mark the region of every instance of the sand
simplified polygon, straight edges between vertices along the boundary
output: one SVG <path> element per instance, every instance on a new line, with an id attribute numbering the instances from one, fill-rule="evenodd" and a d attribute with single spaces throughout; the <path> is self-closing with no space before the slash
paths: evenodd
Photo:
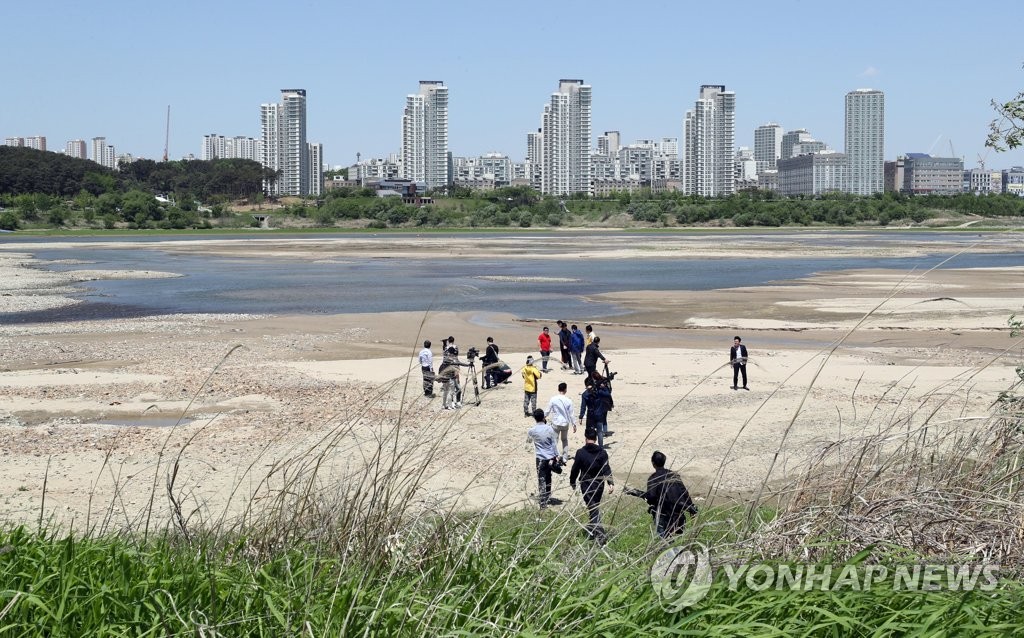
<path id="1" fill-rule="evenodd" d="M 169 518 L 166 484 L 169 464 L 178 459 L 175 493 L 202 507 L 206 519 L 239 511 L 272 466 L 317 450 L 323 453 L 322 485 L 348 478 L 397 426 L 400 450 L 421 450 L 438 443 L 427 464 L 423 501 L 473 509 L 528 507 L 536 485 L 518 371 L 535 348 L 541 324 L 498 312 L 316 316 L 180 315 L 131 319 L 0 326 L 0 442 L 1 520 L 20 522 L 43 518 L 63 525 L 128 524 L 154 499 L 156 520 Z M 836 441 L 890 426 L 917 429 L 928 415 L 934 428 L 974 428 L 988 416 L 995 397 L 1015 381 L 1022 345 L 1008 335 L 1007 318 L 1024 307 L 1019 268 L 948 270 L 918 273 L 872 270 L 838 272 L 769 286 L 701 292 L 640 291 L 600 295 L 634 310 L 611 321 L 593 322 L 614 370 L 615 409 L 609 417 L 611 462 L 620 483 L 642 484 L 653 449 L 663 450 L 702 500 L 712 494 L 746 498 L 768 480 L 771 489 L 797 477 L 817 451 Z M 513 371 L 512 383 L 482 392 L 482 404 L 444 412 L 438 399 L 423 398 L 415 356 L 422 340 L 453 333 L 464 351 L 492 334 Z M 0 256 L 0 313 L 71 305 L 76 283 L 95 277 L 165 277 L 174 273 L 45 272 L 24 246 L 4 246 Z M 397 241 L 274 239 L 264 246 L 221 240 L 182 242 L 178 249 L 236 256 L 276 254 L 320 260 L 352 255 L 437 255 L 438 237 Z M 688 258 L 724 256 L 689 238 L 663 243 L 630 236 L 601 254 L 634 258 L 675 253 Z M 733 390 L 727 350 L 738 332 L 750 350 L 749 391 Z M 577 409 L 583 378 L 555 368 L 539 381 L 542 406 L 564 380 Z M 743 239 L 754 257 L 765 258 L 787 249 L 812 256 L 815 248 Z M 558 245 L 502 242 L 507 253 L 558 252 Z M 922 246 L 896 243 L 876 248 L 880 254 L 920 254 Z M 555 493 L 574 506 L 565 474 L 556 477 Z M 983 249 L 1009 250 L 1001 236 Z M 573 447 L 582 444 L 582 427 L 571 436 Z M 587 323 L 586 317 L 564 317 L 568 322 Z M 322 441 L 339 431 L 329 447 Z"/>

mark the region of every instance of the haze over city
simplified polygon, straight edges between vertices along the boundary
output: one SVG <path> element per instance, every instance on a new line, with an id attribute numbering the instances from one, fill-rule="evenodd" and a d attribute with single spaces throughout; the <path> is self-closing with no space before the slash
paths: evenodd
<path id="1" fill-rule="evenodd" d="M 528 1 L 484 11 L 479 3 L 447 2 L 428 5 L 400 0 L 381 8 L 314 1 L 287 7 L 263 1 L 205 3 L 188 0 L 164 9 L 116 0 L 104 3 L 18 3 L 9 7 L 2 47 L 9 66 L 0 137 L 46 135 L 50 149 L 62 149 L 66 141 L 103 136 L 121 152 L 157 159 L 164 153 L 166 106 L 171 105 L 169 157 L 199 156 L 203 134 L 259 136 L 259 104 L 276 101 L 282 87 L 303 87 L 308 95 L 308 138 L 323 143 L 326 165 L 350 165 L 357 157 L 383 157 L 400 149 L 402 108 L 421 79 L 442 80 L 450 91 L 449 148 L 455 156 L 501 152 L 518 161 L 526 154 L 526 134 L 539 126 L 542 109 L 561 78 L 580 78 L 593 87 L 593 147 L 602 130 L 620 130 L 623 142 L 681 136 L 683 118 L 704 83 L 721 84 L 736 92 L 736 145 L 752 146 L 755 127 L 776 121 L 787 130 L 802 128 L 832 147 L 842 150 L 844 94 L 866 86 L 886 92 L 885 157 L 914 152 L 962 156 L 966 167 L 975 166 L 994 114 L 990 100 L 1008 101 L 1024 86 L 1015 23 L 955 2 L 859 3 L 856 7 L 791 1 L 764 3 L 740 1 L 723 8 L 669 2 L 605 3 Z M 987 155 L 990 169 L 1024 164 L 1024 151 Z"/>

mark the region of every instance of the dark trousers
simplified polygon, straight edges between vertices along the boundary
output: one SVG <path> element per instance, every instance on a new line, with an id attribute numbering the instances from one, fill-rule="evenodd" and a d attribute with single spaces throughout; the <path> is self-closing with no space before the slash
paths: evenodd
<path id="1" fill-rule="evenodd" d="M 589 520 L 587 531 L 591 538 L 603 544 L 605 537 L 605 532 L 601 524 L 601 520 L 599 507 L 603 496 L 604 486 L 604 480 L 595 480 L 593 481 L 582 481 L 580 485 L 582 496 L 587 509 Z"/>
<path id="2" fill-rule="evenodd" d="M 560 350 L 563 367 L 568 367 L 571 363 L 571 358 L 570 351 L 568 347 L 561 347 Z"/>
<path id="3" fill-rule="evenodd" d="M 434 373 L 430 367 L 422 367 L 423 381 L 423 390 L 425 396 L 433 396 L 434 380 Z"/>
<path id="4" fill-rule="evenodd" d="M 742 381 L 743 379 L 742 387 L 747 387 L 747 379 L 746 364 L 739 365 L 737 364 L 733 364 L 733 387 L 737 387 L 738 385 L 737 381 L 740 374 L 742 374 Z"/>
<path id="5" fill-rule="evenodd" d="M 550 461 L 546 459 L 535 459 L 538 479 L 538 496 L 540 507 L 543 508 L 547 507 L 550 498 L 552 479 L 552 474 Z"/>

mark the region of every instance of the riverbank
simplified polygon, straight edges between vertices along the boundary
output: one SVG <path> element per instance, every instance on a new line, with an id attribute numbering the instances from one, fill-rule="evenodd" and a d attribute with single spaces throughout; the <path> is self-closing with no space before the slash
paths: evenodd
<path id="1" fill-rule="evenodd" d="M 116 512 L 115 520 L 130 521 L 147 507 L 157 479 L 156 515 L 169 516 L 164 486 L 171 459 L 178 461 L 177 489 L 209 513 L 234 513 L 270 487 L 262 480 L 286 461 L 322 453 L 322 480 L 350 476 L 395 431 L 397 449 L 422 450 L 438 443 L 427 459 L 424 501 L 469 508 L 524 506 L 536 487 L 522 413 L 521 380 L 483 392 L 481 405 L 450 412 L 423 396 L 414 355 L 422 341 L 455 334 L 463 350 L 493 335 L 515 372 L 534 349 L 542 321 L 522 319 L 493 308 L 488 311 L 315 316 L 171 315 L 131 319 L 0 326 L 0 343 L 7 355 L 0 373 L 0 480 L 10 487 L 0 508 L 4 520 L 38 520 L 45 493 L 44 515 L 76 525 Z M 965 427 L 986 415 L 995 396 L 1012 382 L 1020 348 L 1009 337 L 1005 319 L 1024 305 L 1019 286 L 1022 268 L 903 272 L 871 270 L 837 272 L 768 286 L 709 291 L 639 291 L 609 295 L 631 313 L 594 324 L 616 376 L 610 456 L 619 479 L 636 483 L 646 474 L 651 450 L 662 449 L 701 497 L 743 497 L 766 481 L 777 487 L 798 476 L 815 450 L 855 433 L 905 419 L 908 426 L 927 416 L 950 427 Z M 0 267 L 32 271 L 31 285 L 4 288 L 0 308 L 68 294 L 74 278 L 36 268 L 25 254 Z M 726 354 L 736 332 L 750 348 L 750 391 L 734 391 Z M 542 405 L 563 380 L 577 404 L 581 378 L 556 369 L 540 381 Z M 298 241 L 282 241 L 272 250 L 309 259 L 331 258 L 324 248 Z M 447 257 L 428 238 L 396 249 Z M 533 254 L 559 252 L 559 244 L 530 244 Z M 191 243 L 187 250 L 253 250 Z M 653 248 L 636 241 L 630 258 L 639 259 Z M 567 477 L 556 478 L 556 493 L 568 500 Z M 572 436 L 573 447 L 582 443 L 581 430 Z"/>

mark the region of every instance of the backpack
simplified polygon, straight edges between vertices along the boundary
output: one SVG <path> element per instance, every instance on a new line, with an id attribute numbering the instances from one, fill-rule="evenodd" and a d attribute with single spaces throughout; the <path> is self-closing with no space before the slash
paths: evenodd
<path id="1" fill-rule="evenodd" d="M 690 497 L 681 478 L 676 472 L 670 472 L 664 479 L 661 496 L 662 506 L 663 510 L 673 511 L 680 514 L 683 512 L 693 515 L 697 513 L 697 508 Z"/>

